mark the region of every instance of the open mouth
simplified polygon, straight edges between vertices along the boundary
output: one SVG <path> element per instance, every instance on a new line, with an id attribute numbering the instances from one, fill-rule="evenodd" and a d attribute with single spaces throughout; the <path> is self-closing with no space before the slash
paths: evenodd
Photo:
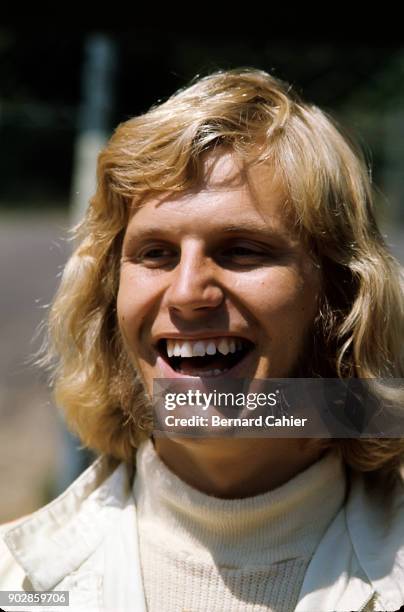
<path id="1" fill-rule="evenodd" d="M 184 340 L 162 339 L 157 343 L 157 349 L 160 355 L 173 371 L 186 376 L 201 376 L 210 377 L 219 376 L 234 369 L 255 347 L 254 343 L 243 338 L 233 337 L 224 337 L 199 340 Z"/>

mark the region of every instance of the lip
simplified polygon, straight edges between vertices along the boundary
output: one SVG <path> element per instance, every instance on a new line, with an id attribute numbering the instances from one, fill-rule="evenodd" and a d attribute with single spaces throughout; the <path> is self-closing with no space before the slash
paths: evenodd
<path id="1" fill-rule="evenodd" d="M 159 353 L 156 363 L 157 369 L 160 374 L 157 378 L 192 379 L 190 380 L 203 379 L 216 380 L 221 381 L 227 378 L 240 377 L 245 377 L 245 370 L 247 370 L 253 365 L 256 360 L 255 352 L 255 348 L 247 353 L 240 362 L 236 364 L 233 368 L 220 375 L 206 376 L 193 376 L 181 374 L 172 368 L 163 358 Z"/>

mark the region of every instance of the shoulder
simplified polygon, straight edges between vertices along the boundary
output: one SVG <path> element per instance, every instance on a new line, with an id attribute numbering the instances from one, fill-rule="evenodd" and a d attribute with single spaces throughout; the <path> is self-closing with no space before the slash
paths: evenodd
<path id="1" fill-rule="evenodd" d="M 404 603 L 404 484 L 402 479 L 398 481 L 392 491 L 388 494 L 384 493 L 381 489 L 370 485 L 362 475 L 353 475 L 350 493 L 346 503 L 345 511 L 347 528 L 353 549 L 361 567 L 377 593 L 384 597 L 386 606 L 391 601 Z"/>
<path id="2" fill-rule="evenodd" d="M 0 525 L 0 590 L 22 590 L 26 585 L 26 575 L 20 564 L 19 564 L 11 553 L 6 543 L 4 538 L 7 532 L 13 528 L 21 524 L 26 517 L 21 518 Z"/>
<path id="3" fill-rule="evenodd" d="M 404 603 L 404 486 L 399 482 L 388 500 L 380 489 L 370 488 L 362 473 L 349 474 L 348 483 L 348 493 L 343 505 L 327 529 L 320 542 L 307 569 L 296 612 L 305 612 L 324 609 L 331 610 L 399 610 Z M 370 608 L 374 604 L 377 608 Z"/>
<path id="4" fill-rule="evenodd" d="M 77 568 L 88 554 L 95 550 L 105 531 L 106 524 L 111 521 L 112 513 L 116 519 L 116 511 L 124 506 L 130 491 L 130 471 L 127 466 L 102 455 L 58 497 L 47 505 L 33 513 L 0 526 L 0 590 L 17 590 L 30 588 L 34 590 L 39 590 L 57 583 L 74 559 Z M 62 561 L 61 550 L 64 556 Z"/>

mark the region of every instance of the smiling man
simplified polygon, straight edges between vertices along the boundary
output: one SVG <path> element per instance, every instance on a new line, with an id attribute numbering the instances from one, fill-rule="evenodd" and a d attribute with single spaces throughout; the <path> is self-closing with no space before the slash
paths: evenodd
<path id="1" fill-rule="evenodd" d="M 204 155 L 201 163 L 204 174 L 200 184 L 186 194 L 150 199 L 139 208 L 135 207 L 127 227 L 123 244 L 120 281 L 117 305 L 121 331 L 148 388 L 154 378 L 192 375 L 219 376 L 209 373 L 211 369 L 227 370 L 230 376 L 239 363 L 238 352 L 242 358 L 237 373 L 249 378 L 288 377 L 295 370 L 305 337 L 317 314 L 321 280 L 319 265 L 312 259 L 285 214 L 286 195 L 274 182 L 270 167 L 261 164 L 248 169 L 248 179 L 231 151 L 217 147 L 215 151 Z M 171 344 L 173 356 L 167 359 L 168 340 L 176 341 Z M 133 286 L 142 287 L 142 292 L 133 292 Z M 204 340 L 214 340 L 213 346 Z"/>
<path id="2" fill-rule="evenodd" d="M 392 395 L 387 381 L 403 379 L 403 287 L 398 264 L 389 253 L 375 221 L 370 180 L 361 154 L 321 110 L 300 100 L 286 84 L 260 70 L 240 69 L 214 73 L 197 81 L 148 112 L 120 125 L 99 158 L 97 190 L 82 224 L 77 229 L 78 247 L 67 265 L 49 317 L 49 339 L 43 365 L 56 363 L 54 377 L 55 395 L 70 427 L 101 456 L 62 496 L 40 511 L 1 528 L 0 589 L 9 590 L 69 591 L 71 610 L 194 612 L 397 610 L 404 604 L 404 492 L 400 471 L 404 453 L 404 437 L 346 439 L 157 436 L 153 429 L 152 395 L 154 379 L 225 384 L 238 379 L 374 379 L 374 400 Z M 402 387 L 398 385 L 393 400 L 403 409 Z"/>
<path id="3" fill-rule="evenodd" d="M 126 230 L 123 244 L 117 308 L 120 327 L 128 351 L 151 396 L 155 378 L 213 377 L 280 378 L 293 376 L 303 355 L 302 350 L 317 311 L 321 280 L 319 268 L 307 252 L 284 211 L 285 194 L 276 183 L 270 168 L 262 164 L 246 169 L 238 163 L 232 151 L 219 147 L 203 156 L 201 183 L 190 192 L 172 197 L 153 198 L 134 210 Z M 163 461 L 188 483 L 205 492 L 223 497 L 244 497 L 266 491 L 284 482 L 318 458 L 319 450 L 305 450 L 303 441 L 296 439 L 265 439 L 210 440 L 201 446 L 200 441 L 187 438 L 157 438 L 156 449 Z"/>

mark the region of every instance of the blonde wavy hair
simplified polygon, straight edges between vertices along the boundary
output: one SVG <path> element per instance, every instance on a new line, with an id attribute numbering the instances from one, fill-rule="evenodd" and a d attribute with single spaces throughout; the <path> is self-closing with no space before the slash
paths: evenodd
<path id="1" fill-rule="evenodd" d="M 261 70 L 242 68 L 217 72 L 196 80 L 144 114 L 120 124 L 98 159 L 97 188 L 82 222 L 73 229 L 76 247 L 65 268 L 60 285 L 50 310 L 40 364 L 51 369 L 56 402 L 64 411 L 67 423 L 87 447 L 128 462 L 133 460 L 134 450 L 152 431 L 150 408 L 143 386 L 126 353 L 117 325 L 116 302 L 119 280 L 121 246 L 131 207 L 161 192 L 181 192 L 193 186 L 200 178 L 202 153 L 219 145 L 230 147 L 244 160 L 270 164 L 282 178 L 298 230 L 317 258 L 323 272 L 323 292 L 305 370 L 299 374 L 306 377 L 402 378 L 404 370 L 403 337 L 403 285 L 400 266 L 389 252 L 375 220 L 372 187 L 363 153 L 327 114 L 312 104 L 304 103 L 287 84 Z M 336 447 L 352 469 L 385 477 L 395 477 L 404 455 L 404 439 L 332 439 L 322 441 L 323 447 Z"/>

